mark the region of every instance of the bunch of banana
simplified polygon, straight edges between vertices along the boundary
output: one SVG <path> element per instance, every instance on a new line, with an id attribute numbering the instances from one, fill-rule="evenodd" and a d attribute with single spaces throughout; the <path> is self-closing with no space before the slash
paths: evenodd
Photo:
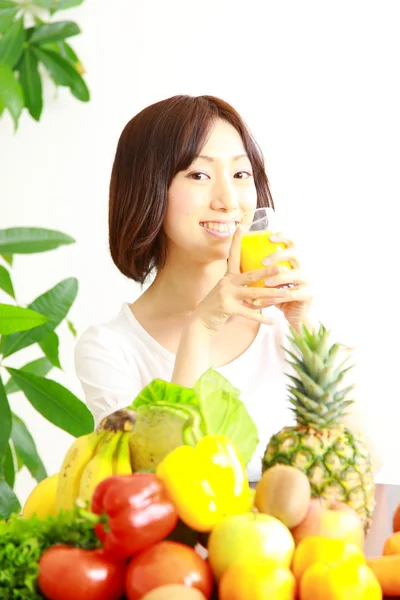
<path id="1" fill-rule="evenodd" d="M 56 505 L 58 510 L 72 510 L 77 499 L 86 503 L 90 503 L 94 490 L 99 482 L 115 474 L 131 474 L 132 472 L 129 443 L 130 436 L 134 426 L 135 418 L 133 411 L 123 409 L 114 413 L 103 420 L 94 432 L 77 438 L 68 450 L 59 473 L 56 495 Z"/>

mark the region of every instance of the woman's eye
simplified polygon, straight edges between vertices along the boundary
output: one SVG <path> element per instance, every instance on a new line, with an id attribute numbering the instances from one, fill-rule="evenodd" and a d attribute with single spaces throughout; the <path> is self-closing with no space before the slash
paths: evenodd
<path id="1" fill-rule="evenodd" d="M 205 173 L 199 172 L 189 173 L 189 178 L 193 179 L 197 181 L 201 181 L 207 179 L 208 177 Z"/>
<path id="2" fill-rule="evenodd" d="M 252 177 L 252 173 L 249 171 L 240 171 L 234 175 L 235 178 L 242 179 L 246 179 Z"/>

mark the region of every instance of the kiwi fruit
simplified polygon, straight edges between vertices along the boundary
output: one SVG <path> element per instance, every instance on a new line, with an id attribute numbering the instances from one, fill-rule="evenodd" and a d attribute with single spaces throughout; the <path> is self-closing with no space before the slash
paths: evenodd
<path id="1" fill-rule="evenodd" d="M 311 488 L 310 483 L 306 475 L 300 470 L 292 466 L 280 464 L 277 464 L 265 471 L 257 485 L 256 490 L 254 504 L 255 508 L 260 512 L 276 517 L 290 529 L 298 525 L 306 516 L 311 500 Z"/>

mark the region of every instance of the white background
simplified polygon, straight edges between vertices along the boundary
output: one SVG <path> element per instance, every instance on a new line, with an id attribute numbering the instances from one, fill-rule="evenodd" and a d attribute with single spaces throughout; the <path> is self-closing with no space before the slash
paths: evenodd
<path id="1" fill-rule="evenodd" d="M 302 251 L 304 265 L 314 285 L 316 315 L 333 330 L 336 338 L 356 348 L 358 397 L 375 416 L 376 432 L 385 460 L 386 477 L 390 477 L 399 452 L 399 396 L 397 385 L 400 353 L 398 347 L 399 328 L 397 212 L 399 197 L 400 120 L 399 115 L 400 4 L 395 0 L 315 2 L 208 0 L 189 2 L 182 0 L 87 0 L 83 6 L 57 15 L 57 19 L 76 19 L 84 33 L 70 41 L 84 63 L 93 100 L 86 105 L 75 100 L 66 88 L 55 91 L 50 82 L 46 86 L 45 108 L 39 124 L 25 114 L 15 135 L 9 117 L 0 120 L 0 227 L 34 226 L 58 229 L 74 237 L 78 243 L 48 253 L 15 257 L 13 277 L 19 303 L 27 303 L 66 277 L 76 276 L 81 286 L 70 316 L 80 333 L 90 324 L 114 316 L 123 301 L 132 301 L 141 290 L 122 276 L 110 261 L 107 242 L 108 181 L 117 140 L 125 123 L 146 105 L 177 93 L 217 95 L 227 100 L 241 112 L 262 147 L 278 214 Z M 27 421 L 49 473 L 58 471 L 64 454 L 73 438 L 45 421 L 20 393 L 12 396 L 12 409 Z M 83 398 L 73 367 L 74 340 L 66 327 L 60 327 L 62 372 L 52 372 L 52 376 Z M 17 492 L 23 501 L 35 483 L 24 470 L 17 479 Z M 17 367 L 40 355 L 34 346 L 4 362 Z"/>

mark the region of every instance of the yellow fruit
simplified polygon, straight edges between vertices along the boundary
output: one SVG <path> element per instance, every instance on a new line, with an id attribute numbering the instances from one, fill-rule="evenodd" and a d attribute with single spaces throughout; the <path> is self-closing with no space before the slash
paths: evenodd
<path id="1" fill-rule="evenodd" d="M 248 509 L 249 511 L 253 511 L 255 508 L 254 502 L 255 500 L 255 496 L 256 490 L 253 488 L 249 488 L 249 502 Z"/>
<path id="2" fill-rule="evenodd" d="M 376 577 L 370 568 L 364 564 L 357 563 L 355 559 L 342 559 L 336 562 L 328 564 L 322 562 L 318 562 L 309 567 L 305 572 L 300 583 L 300 600 L 382 600 L 382 590 Z"/>
<path id="3" fill-rule="evenodd" d="M 96 450 L 96 452 L 83 471 L 80 482 L 79 495 L 79 499 L 90 504 L 94 491 L 98 484 L 105 479 L 113 475 L 113 455 L 120 439 L 123 434 L 119 431 L 115 432 L 107 431 Z"/>
<path id="4" fill-rule="evenodd" d="M 56 473 L 40 481 L 33 489 L 29 495 L 24 505 L 22 512 L 22 516 L 29 517 L 35 514 L 40 518 L 44 518 L 50 515 L 56 515 L 58 511 L 56 504 L 56 496 L 59 473 Z"/>
<path id="5" fill-rule="evenodd" d="M 308 567 L 318 562 L 330 564 L 340 559 L 354 559 L 360 563 L 365 565 L 365 558 L 363 553 L 359 546 L 337 539 L 312 536 L 301 541 L 295 551 L 292 566 L 292 570 L 298 582 Z"/>
<path id="6" fill-rule="evenodd" d="M 269 598 L 276 600 L 294 600 L 296 593 L 296 582 L 292 573 L 289 568 L 277 565 L 275 561 L 265 559 L 254 562 L 245 561 L 233 563 L 224 573 L 220 581 L 218 598 L 222 600 L 265 600 Z"/>
<path id="7" fill-rule="evenodd" d="M 57 505 L 60 510 L 72 510 L 79 495 L 82 474 L 95 454 L 98 446 L 105 436 L 107 432 L 104 430 L 97 430 L 91 433 L 78 437 L 69 448 L 64 458 L 60 471 L 57 493 Z"/>
<path id="8" fill-rule="evenodd" d="M 292 466 L 280 464 L 276 464 L 264 472 L 261 479 L 256 486 L 255 505 L 259 512 L 271 515 L 279 519 L 290 529 L 298 525 L 306 516 L 311 500 L 311 486 L 307 475 L 298 469 Z"/>
<path id="9" fill-rule="evenodd" d="M 207 546 L 210 565 L 215 576 L 218 581 L 226 569 L 233 563 L 239 561 L 258 561 L 264 559 L 271 559 L 281 566 L 289 567 L 293 556 L 294 548 L 294 541 L 290 532 L 284 524 L 272 516 L 254 512 L 247 512 L 243 514 L 226 517 L 212 529 Z"/>

